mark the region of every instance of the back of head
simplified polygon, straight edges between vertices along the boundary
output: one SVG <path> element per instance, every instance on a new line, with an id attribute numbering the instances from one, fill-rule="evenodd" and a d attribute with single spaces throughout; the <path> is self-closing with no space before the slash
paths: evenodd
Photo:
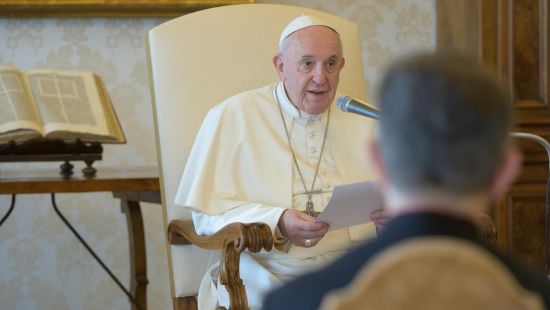
<path id="1" fill-rule="evenodd" d="M 407 192 L 414 191 L 434 190 L 459 195 L 483 192 L 489 188 L 499 166 L 509 142 L 509 134 L 512 124 L 512 105 L 508 93 L 491 71 L 474 60 L 455 54 L 423 54 L 407 58 L 393 65 L 387 72 L 379 90 L 379 99 L 381 112 L 380 127 L 380 146 L 385 168 L 392 184 L 398 190 Z"/>

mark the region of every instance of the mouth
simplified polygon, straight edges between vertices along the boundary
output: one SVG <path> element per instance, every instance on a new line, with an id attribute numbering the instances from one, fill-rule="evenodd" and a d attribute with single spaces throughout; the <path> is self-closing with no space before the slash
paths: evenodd
<path id="1" fill-rule="evenodd" d="M 325 94 L 329 91 L 321 90 L 308 90 L 307 92 L 310 94 L 317 96 L 320 96 Z"/>

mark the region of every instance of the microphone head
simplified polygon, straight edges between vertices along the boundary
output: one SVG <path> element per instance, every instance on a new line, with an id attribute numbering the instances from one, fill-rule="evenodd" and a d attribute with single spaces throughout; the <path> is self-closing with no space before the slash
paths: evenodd
<path id="1" fill-rule="evenodd" d="M 342 111 L 356 114 L 370 118 L 378 120 L 380 116 L 380 111 L 376 107 L 369 104 L 361 101 L 350 96 L 342 96 L 337 99 L 336 106 Z"/>
<path id="2" fill-rule="evenodd" d="M 352 99 L 352 97 L 350 96 L 341 96 L 337 99 L 336 103 L 337 107 L 342 111 L 344 112 L 348 112 L 347 106 L 348 104 Z"/>

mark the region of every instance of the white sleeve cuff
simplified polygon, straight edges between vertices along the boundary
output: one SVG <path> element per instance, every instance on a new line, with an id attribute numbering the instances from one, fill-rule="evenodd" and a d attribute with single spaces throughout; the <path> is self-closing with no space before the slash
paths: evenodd
<path id="1" fill-rule="evenodd" d="M 285 210 L 284 208 L 272 207 L 264 206 L 260 204 L 246 204 L 217 215 L 210 215 L 199 212 L 192 212 L 193 220 L 196 231 L 199 235 L 210 235 L 216 232 L 228 224 L 236 222 L 246 223 L 261 222 L 266 223 L 274 234 L 276 233 L 279 219 Z M 274 235 L 276 239 L 278 237 Z"/>

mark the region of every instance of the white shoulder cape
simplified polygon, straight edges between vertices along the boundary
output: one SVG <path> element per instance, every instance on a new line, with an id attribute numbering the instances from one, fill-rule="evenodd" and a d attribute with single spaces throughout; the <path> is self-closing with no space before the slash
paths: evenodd
<path id="1" fill-rule="evenodd" d="M 204 120 L 188 159 L 175 199 L 175 203 L 193 210 L 211 214 L 219 214 L 236 207 L 250 203 L 256 203 L 273 207 L 292 208 L 292 158 L 276 101 L 273 94 L 275 83 L 261 88 L 241 93 L 231 97 L 210 110 Z M 333 102 L 326 146 L 332 149 L 337 167 L 345 183 L 358 182 L 372 178 L 366 168 L 365 144 L 372 135 L 373 121 L 363 117 L 339 111 Z"/>

